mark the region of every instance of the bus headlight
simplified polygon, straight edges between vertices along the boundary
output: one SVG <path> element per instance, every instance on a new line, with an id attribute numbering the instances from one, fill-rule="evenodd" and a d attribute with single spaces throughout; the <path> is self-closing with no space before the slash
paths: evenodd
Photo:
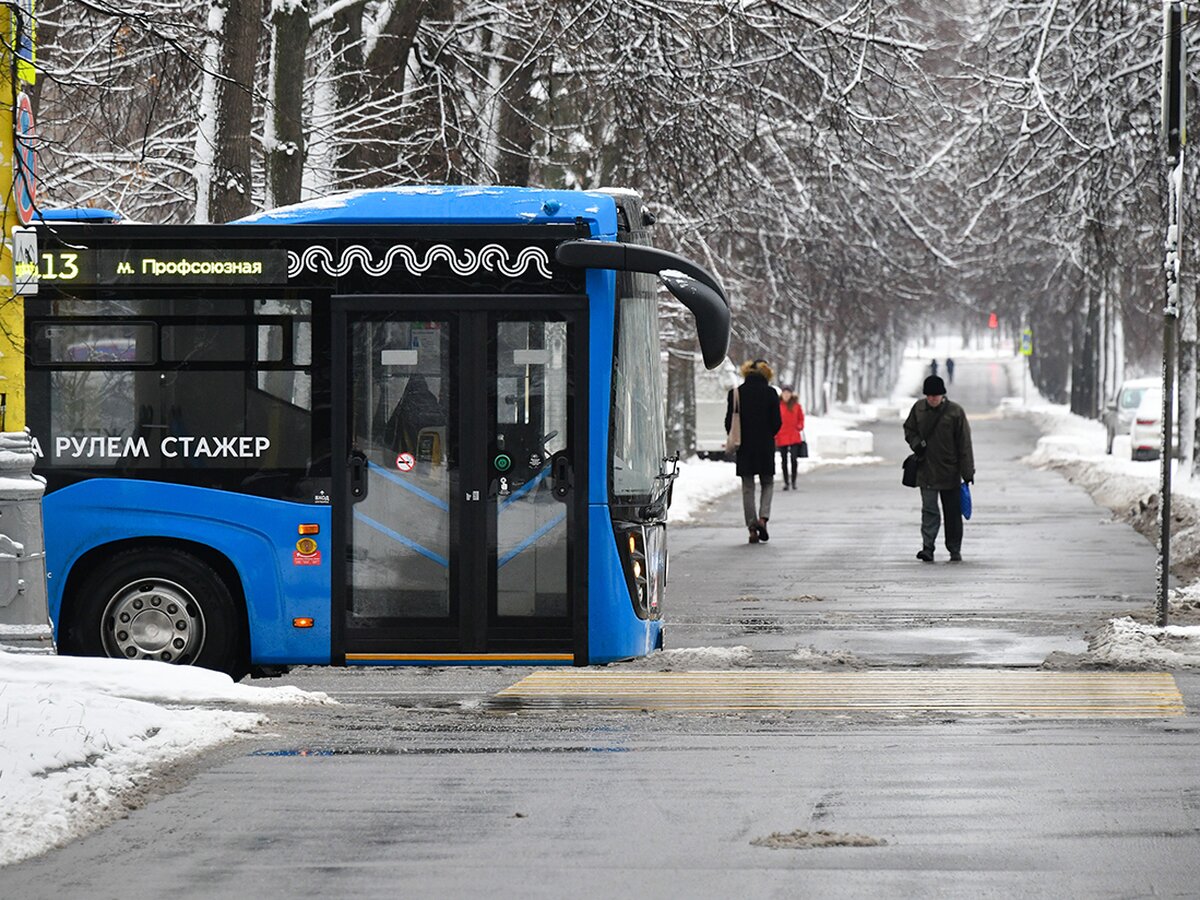
<path id="1" fill-rule="evenodd" d="M 634 523 L 622 522 L 616 524 L 619 550 L 634 610 L 639 618 L 657 619 L 660 612 L 660 602 L 666 575 L 665 528 L 662 524 L 643 525 Z"/>

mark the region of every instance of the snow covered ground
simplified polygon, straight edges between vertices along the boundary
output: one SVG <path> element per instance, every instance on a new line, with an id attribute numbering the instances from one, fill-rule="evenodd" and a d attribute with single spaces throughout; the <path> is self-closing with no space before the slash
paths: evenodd
<path id="1" fill-rule="evenodd" d="M 290 687 L 266 688 L 235 684 L 228 676 L 207 670 L 145 661 L 82 659 L 0 651 L 0 866 L 33 856 L 89 830 L 119 814 L 121 798 L 147 781 L 156 767 L 200 753 L 268 722 L 256 708 L 282 704 L 333 703 L 327 696 Z M 245 706 L 254 712 L 212 708 L 209 704 Z"/>

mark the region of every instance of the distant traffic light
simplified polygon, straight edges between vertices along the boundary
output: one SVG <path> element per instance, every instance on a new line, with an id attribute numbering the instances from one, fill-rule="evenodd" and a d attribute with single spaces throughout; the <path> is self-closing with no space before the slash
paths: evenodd
<path id="1" fill-rule="evenodd" d="M 996 313 L 993 312 L 989 314 L 988 325 L 988 329 L 996 329 L 998 326 L 998 318 Z"/>

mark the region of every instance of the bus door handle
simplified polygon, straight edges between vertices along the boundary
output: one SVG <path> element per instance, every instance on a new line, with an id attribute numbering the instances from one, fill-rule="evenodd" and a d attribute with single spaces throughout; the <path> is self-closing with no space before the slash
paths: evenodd
<path id="1" fill-rule="evenodd" d="M 367 494 L 367 459 L 361 452 L 351 452 L 348 463 L 349 473 L 349 489 L 352 502 L 357 502 L 365 498 Z"/>
<path id="2" fill-rule="evenodd" d="M 551 474 L 552 482 L 552 493 L 556 500 L 566 500 L 571 488 L 571 469 L 569 457 L 563 453 L 554 457 Z"/>

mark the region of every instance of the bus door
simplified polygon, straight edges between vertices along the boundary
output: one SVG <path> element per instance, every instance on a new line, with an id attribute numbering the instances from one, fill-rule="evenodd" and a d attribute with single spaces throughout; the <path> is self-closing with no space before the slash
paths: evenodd
<path id="1" fill-rule="evenodd" d="M 487 660 L 573 661 L 576 649 L 586 653 L 586 629 L 582 627 L 585 576 L 586 462 L 583 304 L 576 298 L 556 302 L 438 297 L 436 303 L 409 299 L 348 297 L 334 299 L 334 427 L 336 504 L 334 546 L 346 548 L 333 565 L 336 638 L 348 663 L 430 660 Z"/>

